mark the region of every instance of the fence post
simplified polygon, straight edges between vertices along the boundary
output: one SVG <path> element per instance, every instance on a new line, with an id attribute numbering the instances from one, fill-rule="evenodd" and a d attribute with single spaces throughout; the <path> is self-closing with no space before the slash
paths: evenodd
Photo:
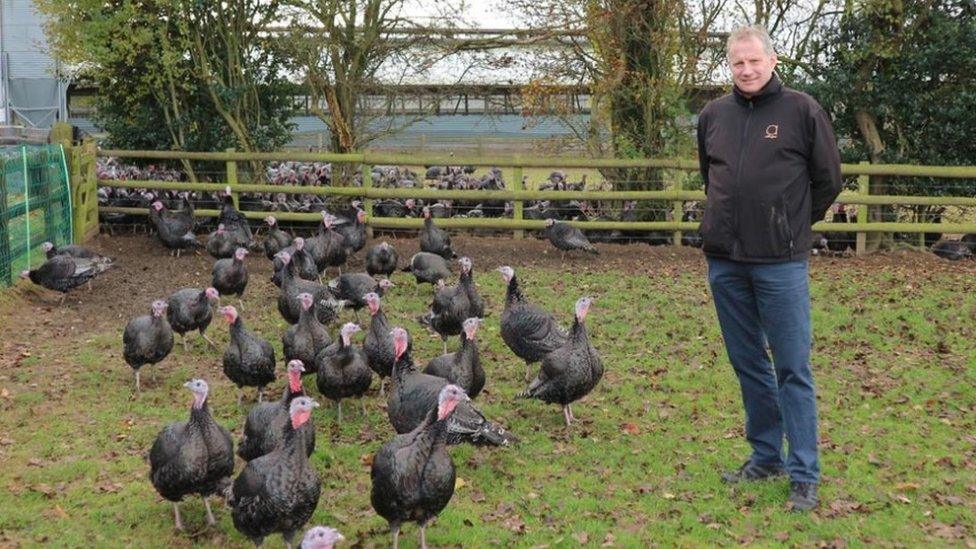
<path id="1" fill-rule="evenodd" d="M 513 170 L 513 188 L 516 190 L 525 190 L 523 178 L 523 168 L 520 166 L 515 166 Z M 523 221 L 523 209 L 524 205 L 522 199 L 517 199 L 513 201 L 513 220 L 517 222 Z M 514 232 L 514 239 L 520 239 L 524 238 L 524 229 L 516 229 Z"/>
<path id="2" fill-rule="evenodd" d="M 372 165 L 365 162 L 361 165 L 362 175 L 362 187 L 364 191 L 364 207 L 367 217 L 367 223 L 366 230 L 368 239 L 373 239 L 373 227 L 371 223 L 373 216 L 373 200 L 369 195 L 372 185 Z"/>
<path id="3" fill-rule="evenodd" d="M 672 221 L 681 221 L 684 213 L 683 208 L 683 201 L 677 200 L 672 202 Z M 670 186 L 672 190 L 677 191 L 682 190 L 682 176 L 669 171 L 672 175 L 671 177 L 673 182 Z M 680 230 L 673 233 L 673 244 L 679 247 L 682 243 L 682 233 Z"/>
<path id="4" fill-rule="evenodd" d="M 226 168 L 227 182 L 231 189 L 231 193 L 233 204 L 236 210 L 240 210 L 239 205 L 239 197 L 235 189 L 238 183 L 237 162 L 229 159 L 226 163 Z M 228 148 L 224 151 L 230 153 L 236 152 L 236 148 Z"/>
<path id="5" fill-rule="evenodd" d="M 8 228 L 7 197 L 6 159 L 0 156 L 0 285 L 10 286 L 13 282 L 11 270 L 12 266 L 12 258 L 10 253 Z"/>
<path id="6" fill-rule="evenodd" d="M 862 256 L 866 254 L 867 250 L 867 234 L 859 231 L 856 235 L 856 246 L 855 250 L 856 256 Z M 858 177 L 858 194 L 862 196 L 870 196 L 870 176 L 863 174 Z M 869 204 L 859 204 L 857 211 L 856 222 L 859 224 L 868 222 L 869 218 Z M 861 161 L 860 165 L 869 165 L 868 161 Z"/>

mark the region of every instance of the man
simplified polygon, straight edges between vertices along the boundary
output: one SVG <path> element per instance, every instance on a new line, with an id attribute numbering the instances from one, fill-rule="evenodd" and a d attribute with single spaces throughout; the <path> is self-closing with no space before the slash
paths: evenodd
<path id="1" fill-rule="evenodd" d="M 756 27 L 741 27 L 730 34 L 726 51 L 733 78 L 733 92 L 709 103 L 700 114 L 698 126 L 698 149 L 707 200 L 700 231 L 708 264 L 708 276 L 727 353 L 740 383 L 746 418 L 746 437 L 752 448 L 751 458 L 737 470 L 723 474 L 723 480 L 730 483 L 762 480 L 789 475 L 791 482 L 788 507 L 795 511 L 809 511 L 818 505 L 819 466 L 815 390 L 810 366 L 811 336 L 807 262 L 812 240 L 811 224 L 821 220 L 841 189 L 840 159 L 830 121 L 820 105 L 809 96 L 783 86 L 773 71 L 778 61 L 766 30 Z M 788 455 L 783 463 L 783 435 L 788 441 Z M 767 341 L 772 354 L 772 362 L 766 350 Z"/>

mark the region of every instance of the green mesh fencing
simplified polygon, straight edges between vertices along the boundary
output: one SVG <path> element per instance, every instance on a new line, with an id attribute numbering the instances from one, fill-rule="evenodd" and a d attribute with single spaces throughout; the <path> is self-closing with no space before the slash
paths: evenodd
<path id="1" fill-rule="evenodd" d="M 45 256 L 41 246 L 46 240 L 58 245 L 72 243 L 72 216 L 68 178 L 63 150 L 60 145 L 0 147 L 0 285 L 9 286 L 16 280 L 20 272 L 43 263 Z"/>

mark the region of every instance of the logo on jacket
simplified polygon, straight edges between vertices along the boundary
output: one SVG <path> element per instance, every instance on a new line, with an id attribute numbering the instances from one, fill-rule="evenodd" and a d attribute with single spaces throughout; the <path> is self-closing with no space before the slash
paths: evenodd
<path id="1" fill-rule="evenodd" d="M 774 124 L 769 124 L 765 129 L 765 133 L 764 138 L 769 139 L 778 139 L 778 125 Z"/>

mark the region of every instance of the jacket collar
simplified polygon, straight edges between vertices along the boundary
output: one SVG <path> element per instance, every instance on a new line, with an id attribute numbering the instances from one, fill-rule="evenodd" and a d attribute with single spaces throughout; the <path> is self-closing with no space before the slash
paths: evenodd
<path id="1" fill-rule="evenodd" d="M 765 86 L 756 94 L 748 98 L 744 96 L 737 86 L 733 86 L 733 93 L 737 103 L 746 107 L 751 103 L 756 106 L 766 103 L 780 94 L 783 86 L 775 71 Z"/>

